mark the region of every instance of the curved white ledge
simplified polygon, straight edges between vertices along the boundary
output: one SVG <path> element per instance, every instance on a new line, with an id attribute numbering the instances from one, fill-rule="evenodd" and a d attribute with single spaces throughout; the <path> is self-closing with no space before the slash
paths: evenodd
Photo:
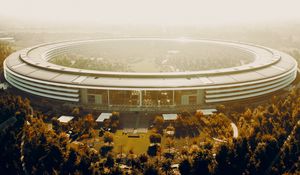
<path id="1" fill-rule="evenodd" d="M 77 49 L 85 45 L 100 42 L 124 40 L 146 40 L 169 41 L 180 42 L 176 39 L 146 38 L 122 38 L 120 39 L 106 39 L 75 41 L 68 41 L 42 44 L 16 52 L 9 56 L 4 62 L 4 74 L 7 81 L 12 85 L 19 89 L 39 96 L 72 102 L 81 102 L 82 98 L 88 98 L 81 93 L 88 89 L 96 89 L 107 90 L 108 94 L 110 90 L 129 91 L 173 91 L 173 94 L 178 91 L 195 90 L 203 92 L 198 94 L 196 98 L 204 100 L 200 104 L 218 103 L 255 97 L 277 91 L 289 85 L 295 80 L 297 72 L 297 63 L 292 57 L 282 52 L 272 49 L 257 45 L 238 42 L 234 42 L 211 40 L 197 40 L 189 39 L 184 42 L 198 42 L 214 44 L 220 44 L 237 48 L 255 55 L 254 61 L 248 64 L 236 67 L 202 71 L 178 72 L 151 73 L 135 72 L 109 72 L 78 69 L 65 67 L 53 64 L 48 62 L 52 57 Z"/>

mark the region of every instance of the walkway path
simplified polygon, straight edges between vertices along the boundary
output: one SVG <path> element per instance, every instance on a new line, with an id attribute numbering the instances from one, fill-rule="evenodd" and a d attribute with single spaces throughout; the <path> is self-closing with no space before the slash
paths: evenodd
<path id="1" fill-rule="evenodd" d="M 238 136 L 238 129 L 235 123 L 232 122 L 230 123 L 233 130 L 233 138 L 237 138 Z"/>

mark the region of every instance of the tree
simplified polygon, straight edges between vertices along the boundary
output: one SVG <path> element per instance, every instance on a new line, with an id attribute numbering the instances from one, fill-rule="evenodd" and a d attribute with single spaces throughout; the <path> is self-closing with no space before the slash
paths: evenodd
<path id="1" fill-rule="evenodd" d="M 205 117 L 202 111 L 196 111 L 195 115 L 194 115 L 196 119 L 200 122 L 203 117 Z"/>
<path id="2" fill-rule="evenodd" d="M 216 108 L 219 113 L 225 113 L 226 108 L 225 105 L 220 104 L 219 106 L 218 104 Z"/>
<path id="3" fill-rule="evenodd" d="M 10 55 L 14 50 L 11 45 L 7 42 L 5 42 L 1 41 L 0 44 L 0 70 L 3 70 L 3 63 L 4 59 Z"/>
<path id="4" fill-rule="evenodd" d="M 54 145 L 50 145 L 50 147 L 47 151 L 46 155 L 40 158 L 39 161 L 44 163 L 45 165 L 45 170 L 50 173 L 50 172 L 53 173 L 53 170 L 59 170 L 61 166 L 64 161 L 63 153 L 61 149 L 58 145 L 52 144 Z M 45 164 L 46 163 L 48 164 Z"/>
<path id="5" fill-rule="evenodd" d="M 115 161 L 112 154 L 109 154 L 106 160 L 105 165 L 105 166 L 110 168 L 114 167 Z"/>
<path id="6" fill-rule="evenodd" d="M 71 113 L 73 116 L 77 118 L 80 117 L 80 111 L 79 107 L 74 107 Z"/>
<path id="7" fill-rule="evenodd" d="M 159 134 L 154 133 L 149 136 L 150 142 L 151 143 L 161 143 L 161 135 Z"/>
<path id="8" fill-rule="evenodd" d="M 62 131 L 62 127 L 60 123 L 56 117 L 55 117 L 51 119 L 52 125 L 53 130 L 57 133 L 60 133 Z"/>
<path id="9" fill-rule="evenodd" d="M 230 146 L 226 144 L 222 144 L 220 148 L 216 155 L 216 159 L 217 165 L 215 172 L 216 170 L 216 174 L 220 174 L 220 175 L 225 173 L 226 174 L 233 174 L 234 170 L 234 167 L 232 165 L 233 161 L 232 163 L 233 154 L 232 150 Z"/>
<path id="10" fill-rule="evenodd" d="M 145 168 L 144 173 L 142 174 L 147 175 L 159 175 L 159 170 L 156 168 L 158 167 L 156 167 L 152 164 L 148 164 Z"/>
<path id="11" fill-rule="evenodd" d="M 265 174 L 267 171 L 272 170 L 272 167 L 270 167 L 274 160 L 275 161 L 276 161 L 276 157 L 279 152 L 279 148 L 277 140 L 274 137 L 270 136 L 264 136 L 263 140 L 257 146 L 251 159 L 251 173 L 260 174 Z M 268 173 L 275 174 L 271 172 L 270 172 Z"/>
<path id="12" fill-rule="evenodd" d="M 109 153 L 113 148 L 113 143 L 112 145 L 113 139 L 113 135 L 109 132 L 105 132 L 103 136 L 104 143 L 109 143 L 104 145 L 100 148 L 101 157 L 102 156 L 106 156 L 108 152 Z"/>
<path id="13" fill-rule="evenodd" d="M 100 147 L 100 153 L 102 157 L 103 155 L 103 157 L 107 155 L 111 150 L 112 152 L 113 147 L 109 145 L 102 145 L 104 146 Z"/>
<path id="14" fill-rule="evenodd" d="M 113 141 L 113 135 L 111 133 L 107 132 L 105 132 L 103 138 L 105 143 L 107 143 L 111 144 Z"/>
<path id="15" fill-rule="evenodd" d="M 173 158 L 174 156 L 174 150 L 172 153 L 171 150 L 174 146 L 174 140 L 169 138 L 167 138 L 166 143 L 165 143 L 168 150 L 168 154 L 164 156 L 167 158 Z"/>
<path id="16" fill-rule="evenodd" d="M 199 174 L 207 175 L 211 173 L 210 172 L 209 168 L 211 161 L 212 163 L 212 158 L 208 152 L 204 151 L 200 151 L 195 157 L 193 163 L 194 161 L 193 166 L 192 173 L 196 175 Z"/>
<path id="17" fill-rule="evenodd" d="M 111 114 L 110 118 L 109 122 L 110 120 L 110 124 L 109 128 L 110 127 L 112 132 L 116 132 L 117 128 L 118 130 L 119 124 L 119 114 L 120 116 L 119 112 L 112 112 L 112 116 Z"/>
<path id="18" fill-rule="evenodd" d="M 123 173 L 124 173 L 120 167 L 115 167 L 111 169 L 111 173 L 109 174 L 114 175 L 123 175 Z"/>
<path id="19" fill-rule="evenodd" d="M 114 121 L 118 121 L 120 116 L 119 112 L 112 112 L 112 115 L 110 117 L 111 120 Z"/>
<path id="20" fill-rule="evenodd" d="M 163 132 L 163 130 L 164 120 L 162 116 L 156 116 L 153 122 L 155 128 L 156 128 L 158 133 L 162 134 Z"/>
<path id="21" fill-rule="evenodd" d="M 188 136 L 191 137 L 195 137 L 199 135 L 200 124 L 199 119 L 187 112 L 183 112 L 183 113 L 179 115 L 176 119 L 174 123 L 175 132 L 175 136 L 178 137 L 184 137 Z"/>
<path id="22" fill-rule="evenodd" d="M 20 147 L 18 144 L 18 139 L 16 135 L 17 132 L 18 134 L 18 129 L 13 126 L 7 129 L 9 130 L 9 131 L 0 135 L 0 141 L 1 145 L 0 150 L 1 151 L 0 158 L 0 172 L 4 173 L 5 172 L 8 174 L 21 174 L 23 173 L 20 160 Z"/>
<path id="23" fill-rule="evenodd" d="M 148 158 L 147 154 L 142 154 L 139 156 L 139 160 L 141 164 L 142 168 L 143 168 L 146 163 L 148 162 Z"/>
<path id="24" fill-rule="evenodd" d="M 75 149 L 71 148 L 69 154 L 69 155 L 66 162 L 64 164 L 62 170 L 62 174 L 66 174 L 71 173 L 69 174 L 74 174 L 75 170 L 76 171 L 78 164 L 77 160 L 78 160 L 77 150 L 76 152 Z"/>
<path id="25" fill-rule="evenodd" d="M 252 112 L 250 108 L 245 109 L 247 110 L 241 115 L 243 116 L 245 120 L 250 121 L 252 118 L 253 113 Z"/>
<path id="26" fill-rule="evenodd" d="M 164 174 L 168 175 L 170 170 L 171 170 L 171 161 L 172 160 L 169 159 L 165 160 L 162 164 L 162 170 L 166 173 Z"/>
<path id="27" fill-rule="evenodd" d="M 234 167 L 235 174 L 242 174 L 246 172 L 247 171 L 247 167 L 250 159 L 250 155 L 251 153 L 249 147 L 248 140 L 245 138 L 242 139 L 234 140 L 234 160 L 230 163 L 232 163 L 232 167 Z"/>
<path id="28" fill-rule="evenodd" d="M 191 169 L 192 169 L 190 161 L 186 158 L 184 160 L 180 162 L 179 166 L 179 170 L 181 175 L 189 175 L 191 173 Z"/>
<path id="29" fill-rule="evenodd" d="M 81 158 L 80 162 L 78 168 L 79 166 L 79 170 L 83 173 L 81 174 L 91 174 L 91 172 L 90 168 L 91 162 L 90 158 L 86 155 L 83 155 Z"/>
<path id="30" fill-rule="evenodd" d="M 158 151 L 159 153 L 160 147 L 160 146 L 156 144 L 153 145 L 148 147 L 147 153 L 148 155 L 154 157 L 152 156 L 157 156 Z"/>
<path id="31" fill-rule="evenodd" d="M 84 127 L 89 133 L 91 129 L 93 129 L 96 124 L 94 119 L 92 115 L 93 114 L 89 114 L 85 116 L 84 119 Z"/>

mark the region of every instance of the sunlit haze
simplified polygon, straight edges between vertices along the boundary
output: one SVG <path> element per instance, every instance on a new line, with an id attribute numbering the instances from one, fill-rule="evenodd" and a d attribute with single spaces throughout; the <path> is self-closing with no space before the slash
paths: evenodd
<path id="1" fill-rule="evenodd" d="M 0 17 L 6 17 L 13 18 L 25 21 L 36 22 L 45 22 L 62 23 L 67 22 L 71 24 L 80 22 L 81 23 L 101 25 L 106 24 L 157 25 L 212 25 L 238 23 L 253 23 L 269 21 L 273 22 L 280 21 L 300 21 L 300 14 L 298 9 L 300 5 L 300 1 L 296 0 L 254 0 L 250 1 L 238 0 L 228 0 L 224 1 L 212 0 L 194 0 L 190 1 L 164 0 L 119 0 L 75 0 L 10 0 L 1 0 Z"/>

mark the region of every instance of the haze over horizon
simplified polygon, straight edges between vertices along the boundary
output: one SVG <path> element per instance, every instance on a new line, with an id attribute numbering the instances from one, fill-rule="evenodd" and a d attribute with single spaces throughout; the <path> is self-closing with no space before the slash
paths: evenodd
<path id="1" fill-rule="evenodd" d="M 72 25 L 76 24 L 83 25 L 151 25 L 155 26 L 168 25 L 184 26 L 184 25 L 207 26 L 239 24 L 252 24 L 282 22 L 286 22 L 293 21 L 300 22 L 300 14 L 297 9 L 300 5 L 300 1 L 294 0 L 288 0 L 284 1 L 278 0 L 254 0 L 250 1 L 232 0 L 221 1 L 213 0 L 193 0 L 189 1 L 169 0 L 160 1 L 156 0 L 149 1 L 145 0 L 128 0 L 124 1 L 112 0 L 109 1 L 105 0 L 49 0 L 29 0 L 25 1 L 19 0 L 9 0 L 11 1 L 0 0 L 2 5 L 0 8 L 0 17 L 18 20 L 25 23 L 36 24 L 59 24 Z"/>

